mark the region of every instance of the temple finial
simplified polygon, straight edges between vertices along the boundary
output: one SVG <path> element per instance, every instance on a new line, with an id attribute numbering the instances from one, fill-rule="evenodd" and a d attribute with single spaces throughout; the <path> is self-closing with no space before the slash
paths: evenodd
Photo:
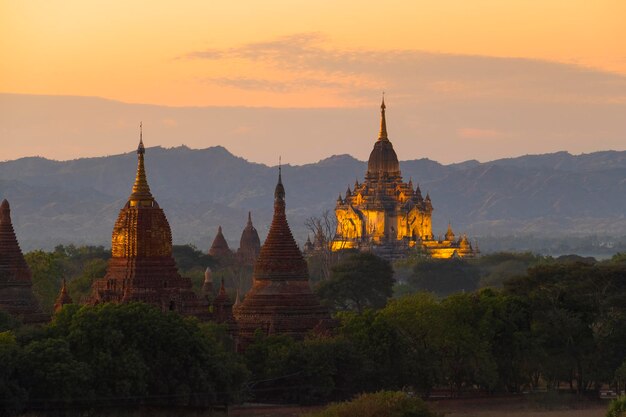
<path id="1" fill-rule="evenodd" d="M 252 225 L 251 215 L 251 211 L 249 211 L 248 214 L 248 224 L 251 225 Z"/>
<path id="2" fill-rule="evenodd" d="M 140 122 L 140 140 L 137 151 L 138 154 L 143 154 L 145 153 L 145 149 L 142 138 L 142 122 Z"/>
<path id="3" fill-rule="evenodd" d="M 279 155 L 279 171 L 278 182 L 275 189 L 275 201 L 279 200 L 282 202 L 283 206 L 283 211 L 284 209 L 285 191 L 284 187 L 282 183 L 282 165 L 281 158 Z"/>
<path id="4" fill-rule="evenodd" d="M 386 107 L 384 99 L 384 91 L 383 94 L 381 106 L 381 119 L 379 136 L 378 140 L 387 140 L 388 138 L 387 134 L 386 121 L 385 111 Z"/>
<path id="5" fill-rule="evenodd" d="M 138 157 L 138 161 L 136 177 L 129 200 L 132 206 L 142 205 L 145 206 L 150 206 L 154 200 L 147 182 L 146 174 L 144 164 L 144 159 L 145 149 L 142 138 L 142 122 L 140 122 L 140 140 L 137 151 Z"/>

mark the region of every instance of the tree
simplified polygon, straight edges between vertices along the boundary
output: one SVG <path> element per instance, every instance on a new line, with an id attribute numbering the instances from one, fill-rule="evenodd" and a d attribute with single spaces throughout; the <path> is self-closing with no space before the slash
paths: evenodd
<path id="1" fill-rule="evenodd" d="M 173 312 L 163 313 L 155 307 L 141 303 L 131 303 L 126 305 L 104 304 L 93 307 L 87 306 L 67 306 L 57 314 L 49 329 L 49 336 L 40 343 L 52 339 L 59 340 L 59 351 L 65 352 L 65 343 L 75 361 L 86 364 L 91 369 L 91 376 L 88 382 L 80 385 L 82 394 L 92 392 L 95 399 L 115 398 L 117 403 L 124 401 L 174 405 L 203 405 L 228 402 L 238 397 L 245 372 L 238 360 L 218 342 L 214 332 L 208 331 L 193 318 L 184 318 Z"/>
<path id="2" fill-rule="evenodd" d="M 532 337 L 539 341 L 543 352 L 540 362 L 544 379 L 554 386 L 561 381 L 569 382 L 572 390 L 582 393 L 589 389 L 611 381 L 626 355 L 626 334 L 623 323 L 626 318 L 626 264 L 610 264 L 574 262 L 542 265 L 529 269 L 527 276 L 513 279 L 505 283 L 505 292 L 527 300 L 533 313 Z"/>
<path id="3" fill-rule="evenodd" d="M 349 256 L 341 261 L 332 268 L 332 274 L 330 279 L 320 283 L 317 289 L 317 293 L 324 303 L 338 310 L 355 310 L 360 313 L 366 308 L 380 309 L 385 306 L 387 299 L 392 296 L 394 280 L 393 271 L 389 262 L 370 253 L 358 253 Z"/>
<path id="4" fill-rule="evenodd" d="M 332 245 L 338 236 L 337 229 L 337 220 L 334 214 L 327 210 L 325 210 L 320 217 L 312 216 L 305 220 L 305 226 L 313 236 L 314 251 L 309 257 L 309 264 L 312 271 L 311 275 L 313 279 L 317 278 L 323 281 L 328 279 L 331 274 L 331 269 L 337 258 L 336 254 L 333 250 Z"/>

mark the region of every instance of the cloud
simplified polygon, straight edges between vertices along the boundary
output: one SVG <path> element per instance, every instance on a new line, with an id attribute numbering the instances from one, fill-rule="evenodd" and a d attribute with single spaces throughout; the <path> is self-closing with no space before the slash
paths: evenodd
<path id="1" fill-rule="evenodd" d="M 599 103 L 623 103 L 626 96 L 626 76 L 571 64 L 521 58 L 436 53 L 416 50 L 380 50 L 331 48 L 326 37 L 319 33 L 301 33 L 266 41 L 249 43 L 230 48 L 195 51 L 183 55 L 184 59 L 225 60 L 242 60 L 288 75 L 279 80 L 252 78 L 239 74 L 213 78 L 212 82 L 244 89 L 283 92 L 314 87 L 335 88 L 337 93 L 358 101 L 384 89 L 395 92 L 406 100 L 413 101 L 424 98 L 436 100 L 440 97 L 462 99 L 492 97 L 511 98 L 529 101 Z"/>

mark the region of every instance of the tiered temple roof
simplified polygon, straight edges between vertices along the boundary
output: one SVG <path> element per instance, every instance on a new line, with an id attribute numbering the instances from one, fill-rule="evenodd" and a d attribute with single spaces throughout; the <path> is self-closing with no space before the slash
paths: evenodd
<path id="1" fill-rule="evenodd" d="M 32 275 L 21 250 L 12 225 L 9 202 L 5 198 L 0 205 L 0 309 L 18 318 L 25 323 L 41 323 L 49 320 L 49 316 L 42 312 L 39 304 L 32 291 Z"/>
<path id="2" fill-rule="evenodd" d="M 310 287 L 307 265 L 293 237 L 286 218 L 285 209 L 285 191 L 279 170 L 279 177 L 274 196 L 274 215 L 267 238 L 261 249 L 260 254 L 255 264 L 252 289 L 246 294 L 244 301 L 234 309 L 234 315 L 239 327 L 240 348 L 244 348 L 252 340 L 256 330 L 260 329 L 267 334 L 285 334 L 301 340 L 307 333 L 315 328 L 324 328 L 332 325 L 329 313 L 320 303 Z"/>
<path id="3" fill-rule="evenodd" d="M 172 239 L 170 226 L 164 213 L 152 195 L 147 182 L 144 161 L 145 148 L 141 137 L 137 152 L 138 158 L 137 174 L 130 197 L 120 212 L 112 233 L 112 254 L 105 277 L 94 282 L 89 302 L 93 304 L 108 302 L 124 303 L 134 301 L 139 301 L 155 305 L 164 311 L 171 310 L 186 315 L 194 315 L 204 319 L 209 317 L 208 303 L 195 295 L 190 279 L 182 277 L 178 272 L 172 253 Z"/>

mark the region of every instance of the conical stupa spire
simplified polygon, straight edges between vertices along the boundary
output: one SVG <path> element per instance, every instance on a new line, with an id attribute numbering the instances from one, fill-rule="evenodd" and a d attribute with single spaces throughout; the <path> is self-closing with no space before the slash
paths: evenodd
<path id="1" fill-rule="evenodd" d="M 136 177 L 129 200 L 132 206 L 140 205 L 145 206 L 150 206 L 154 200 L 147 181 L 144 163 L 144 159 L 145 149 L 142 138 L 142 123 L 140 123 L 140 140 L 137 151 L 138 161 Z"/>
<path id="2" fill-rule="evenodd" d="M 378 140 L 388 140 L 385 111 L 386 107 L 384 100 L 384 91 L 381 106 L 381 115 L 380 130 Z"/>
<path id="3" fill-rule="evenodd" d="M 27 265 L 18 242 L 12 223 L 10 206 L 8 201 L 5 198 L 0 205 L 0 269 L 3 268 L 16 271 L 16 276 L 22 279 L 30 281 L 30 272 Z"/>
<path id="4" fill-rule="evenodd" d="M 250 210 L 248 213 L 248 220 L 247 225 L 251 227 L 252 227 L 251 212 Z"/>
<path id="5" fill-rule="evenodd" d="M 279 169 L 278 182 L 276 186 L 274 195 L 275 199 L 274 204 L 274 217 L 277 213 L 281 213 L 284 217 L 285 213 L 285 189 L 282 183 L 282 178 L 281 163 L 279 158 Z"/>
<path id="6" fill-rule="evenodd" d="M 449 220 L 447 231 L 445 235 L 446 240 L 450 241 L 454 240 L 455 236 L 451 226 L 451 222 Z"/>
<path id="7" fill-rule="evenodd" d="M 221 224 L 218 228 L 217 233 L 209 250 L 208 254 L 212 256 L 220 258 L 221 257 L 226 257 L 232 255 L 228 244 L 223 234 Z"/>
<path id="8" fill-rule="evenodd" d="M 68 304 L 72 304 L 73 302 L 72 298 L 69 295 L 67 291 L 66 283 L 66 279 L 64 278 L 62 282 L 62 286 L 58 297 L 54 305 L 54 311 L 56 312 L 60 310 L 64 305 Z"/>

